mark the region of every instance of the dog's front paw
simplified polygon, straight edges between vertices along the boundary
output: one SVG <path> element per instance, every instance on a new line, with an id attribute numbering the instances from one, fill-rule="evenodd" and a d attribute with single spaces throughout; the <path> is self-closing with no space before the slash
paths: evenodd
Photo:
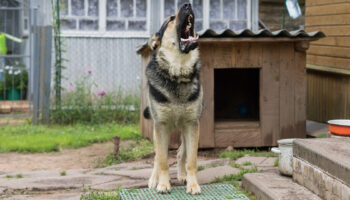
<path id="1" fill-rule="evenodd" d="M 186 174 L 182 174 L 184 175 L 178 175 L 178 177 L 177 178 L 180 183 L 185 184 L 186 184 Z"/>
<path id="2" fill-rule="evenodd" d="M 156 188 L 157 184 L 157 177 L 152 176 L 149 180 L 148 182 L 148 186 L 151 190 L 152 189 Z"/>
<path id="3" fill-rule="evenodd" d="M 169 193 L 171 192 L 171 188 L 170 183 L 165 183 L 167 184 L 158 184 L 157 188 L 157 192 L 160 193 Z"/>
<path id="4" fill-rule="evenodd" d="M 201 192 L 200 186 L 197 184 L 187 184 L 187 188 L 186 192 L 193 195 L 198 194 L 202 193 Z"/>

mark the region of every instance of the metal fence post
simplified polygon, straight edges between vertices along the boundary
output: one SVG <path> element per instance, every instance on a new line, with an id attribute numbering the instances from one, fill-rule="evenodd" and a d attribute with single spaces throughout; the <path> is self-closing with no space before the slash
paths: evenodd
<path id="1" fill-rule="evenodd" d="M 39 110 L 41 118 L 40 117 L 41 123 L 47 123 L 49 122 L 50 100 L 51 78 L 51 58 L 52 52 L 51 54 L 52 46 L 52 26 L 46 26 L 44 27 L 40 27 L 40 40 L 41 38 L 40 45 L 40 78 L 39 87 L 40 85 L 39 92 Z"/>

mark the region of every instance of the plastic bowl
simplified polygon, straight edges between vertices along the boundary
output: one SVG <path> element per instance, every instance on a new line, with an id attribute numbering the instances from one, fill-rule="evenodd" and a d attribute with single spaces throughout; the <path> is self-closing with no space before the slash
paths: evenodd
<path id="1" fill-rule="evenodd" d="M 329 131 L 334 134 L 337 135 L 346 136 L 350 136 L 350 120 L 340 119 L 338 120 L 330 120 L 328 121 L 329 127 Z"/>

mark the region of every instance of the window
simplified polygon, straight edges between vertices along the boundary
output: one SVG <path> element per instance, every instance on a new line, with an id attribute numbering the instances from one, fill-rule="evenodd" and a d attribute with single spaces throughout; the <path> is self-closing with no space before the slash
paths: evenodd
<path id="1" fill-rule="evenodd" d="M 150 0 L 61 0 L 61 24 L 63 35 L 82 36 L 92 35 L 105 36 L 148 36 L 149 32 L 149 4 Z"/>
<path id="2" fill-rule="evenodd" d="M 162 16 L 163 20 L 167 17 L 171 15 L 176 13 L 179 7 L 184 3 L 188 2 L 192 4 L 196 20 L 195 27 L 196 31 L 210 28 L 216 31 L 218 31 L 229 28 L 233 30 L 239 30 L 247 28 L 251 28 L 250 17 L 250 6 L 251 0 L 163 0 L 161 5 L 163 12 Z"/>

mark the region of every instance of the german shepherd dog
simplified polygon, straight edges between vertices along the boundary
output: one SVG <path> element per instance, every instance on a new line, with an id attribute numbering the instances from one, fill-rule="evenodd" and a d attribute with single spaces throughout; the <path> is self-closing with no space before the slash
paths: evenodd
<path id="1" fill-rule="evenodd" d="M 174 130 L 178 130 L 182 133 L 181 137 L 182 143 L 179 148 L 177 156 L 178 172 L 178 180 L 187 184 L 187 193 L 194 194 L 200 194 L 200 188 L 197 178 L 197 154 L 199 135 L 199 120 L 202 109 L 202 100 L 203 92 L 201 87 L 199 74 L 200 68 L 199 62 L 198 37 L 194 29 L 194 23 L 195 17 L 190 3 L 181 6 L 176 15 L 170 17 L 164 22 L 159 31 L 150 38 L 148 44 L 153 51 L 153 55 L 146 69 L 146 76 L 148 80 L 149 92 L 149 107 L 145 108 L 144 115 L 147 118 L 152 117 L 154 122 L 154 131 L 153 135 L 155 148 L 155 161 L 153 171 L 148 184 L 149 188 L 156 188 L 158 193 L 167 193 L 171 191 L 168 162 L 168 146 L 169 136 Z"/>

